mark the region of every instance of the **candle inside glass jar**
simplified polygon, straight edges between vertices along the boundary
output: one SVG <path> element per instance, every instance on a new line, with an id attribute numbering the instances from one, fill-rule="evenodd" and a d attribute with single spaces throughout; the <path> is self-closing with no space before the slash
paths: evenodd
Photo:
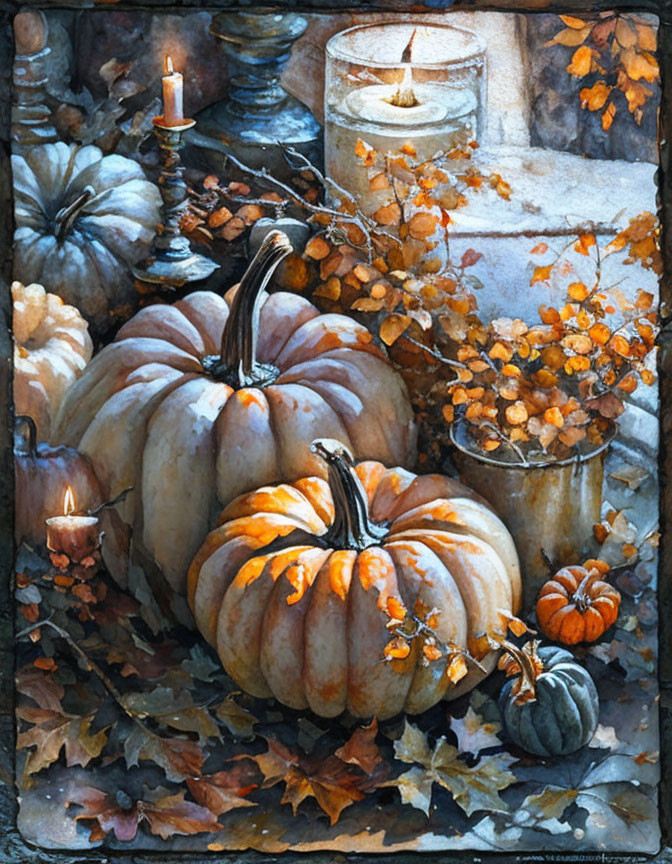
<path id="1" fill-rule="evenodd" d="M 163 125 L 168 126 L 180 126 L 184 124 L 183 100 L 183 75 L 174 71 L 171 57 L 167 54 L 164 60 L 165 74 L 162 80 L 163 94 L 163 113 L 162 117 Z"/>
<path id="2" fill-rule="evenodd" d="M 72 562 L 79 563 L 92 555 L 98 549 L 100 540 L 99 531 L 99 519 L 95 517 L 75 514 L 75 501 L 72 486 L 67 486 L 64 498 L 64 515 L 52 517 L 46 520 L 47 534 L 47 548 L 53 553 L 66 555 Z"/>
<path id="3" fill-rule="evenodd" d="M 384 24 L 356 27 L 334 36 L 327 46 L 327 74 L 325 96 L 325 158 L 327 175 L 355 196 L 364 212 L 370 214 L 387 201 L 389 190 L 371 189 L 370 183 L 381 166 L 369 166 L 355 157 L 358 138 L 381 155 L 401 156 L 411 154 L 415 163 L 427 161 L 465 144 L 476 137 L 480 105 L 479 95 L 482 84 L 483 58 L 474 35 L 442 24 L 409 29 L 409 25 Z M 389 54 L 398 50 L 399 64 L 389 64 Z M 455 62 L 463 54 L 463 61 Z"/>

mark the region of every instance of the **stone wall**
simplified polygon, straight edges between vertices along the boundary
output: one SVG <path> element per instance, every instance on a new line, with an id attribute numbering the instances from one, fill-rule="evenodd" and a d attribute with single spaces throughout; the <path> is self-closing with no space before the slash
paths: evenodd
<path id="1" fill-rule="evenodd" d="M 522 16 L 530 74 L 529 79 L 531 116 L 530 135 L 532 145 L 566 151 L 593 158 L 657 162 L 657 110 L 660 100 L 660 87 L 656 84 L 645 84 L 654 92 L 644 108 L 641 125 L 637 125 L 629 111 L 625 96 L 618 91 L 613 96 L 617 109 L 610 131 L 605 132 L 602 127 L 600 113 L 580 108 L 579 90 L 595 83 L 599 75 L 595 73 L 582 79 L 574 78 L 566 70 L 574 49 L 559 45 L 545 45 L 562 27 L 556 15 L 541 14 Z"/>

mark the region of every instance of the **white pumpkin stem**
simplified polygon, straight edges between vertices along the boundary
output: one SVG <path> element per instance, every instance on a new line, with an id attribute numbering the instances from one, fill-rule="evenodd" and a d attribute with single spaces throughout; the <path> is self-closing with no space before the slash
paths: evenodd
<path id="1" fill-rule="evenodd" d="M 576 607 L 581 614 L 585 613 L 592 604 L 591 596 L 587 593 L 593 583 L 600 580 L 601 574 L 595 571 L 591 571 L 582 579 L 572 597 L 572 601 L 575 603 Z"/>
<path id="2" fill-rule="evenodd" d="M 328 479 L 335 511 L 334 520 L 325 539 L 332 548 L 362 550 L 374 545 L 379 545 L 389 532 L 387 526 L 372 521 L 369 514 L 367 495 L 355 471 L 352 456 L 347 448 L 341 442 L 331 439 L 316 439 L 311 446 L 311 450 L 322 458 L 328 465 Z"/>
<path id="3" fill-rule="evenodd" d="M 36 425 L 32 417 L 28 415 L 16 415 L 14 423 L 15 427 L 15 432 L 19 437 L 22 444 L 22 452 L 34 458 L 37 456 L 37 432 Z"/>
<path id="4" fill-rule="evenodd" d="M 290 241 L 282 231 L 272 231 L 267 235 L 242 278 L 232 303 L 222 338 L 220 360 L 213 370 L 216 377 L 237 388 L 252 386 L 261 386 L 272 382 L 280 372 L 275 366 L 259 363 L 256 356 L 260 311 L 260 297 L 280 262 L 293 251 Z"/>
<path id="5" fill-rule="evenodd" d="M 61 209 L 55 216 L 55 221 L 59 226 L 56 239 L 59 245 L 63 242 L 79 215 L 80 211 L 91 198 L 95 196 L 95 191 L 93 187 L 89 185 L 84 190 L 80 196 L 68 206 Z"/>

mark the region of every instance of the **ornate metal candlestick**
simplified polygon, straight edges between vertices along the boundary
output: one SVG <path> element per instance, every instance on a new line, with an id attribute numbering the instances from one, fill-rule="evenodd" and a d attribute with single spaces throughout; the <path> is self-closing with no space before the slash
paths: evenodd
<path id="1" fill-rule="evenodd" d="M 17 149 L 58 141 L 57 132 L 51 121 L 51 111 L 45 103 L 46 93 L 45 85 L 47 81 L 44 70 L 44 62 L 52 50 L 47 46 L 48 26 L 44 14 L 36 10 L 26 10 L 18 13 L 14 18 L 15 55 L 13 69 L 13 80 L 15 99 L 11 113 L 11 129 L 13 148 Z"/>
<path id="2" fill-rule="evenodd" d="M 183 179 L 184 169 L 179 152 L 183 143 L 183 134 L 195 126 L 195 120 L 185 119 L 181 126 L 164 126 L 163 116 L 154 118 L 154 129 L 158 142 L 161 167 L 159 187 L 163 203 L 161 209 L 161 221 L 148 258 L 138 264 L 133 270 L 134 277 L 144 282 L 157 283 L 174 288 L 180 287 L 186 283 L 202 280 L 210 276 L 219 265 L 205 256 L 192 252 L 189 241 L 180 231 L 180 219 L 187 206 L 187 188 Z"/>
<path id="3" fill-rule="evenodd" d="M 267 167 L 275 176 L 287 171 L 286 163 L 277 142 L 293 146 L 317 164 L 321 163 L 320 127 L 308 109 L 281 87 L 280 76 L 290 57 L 292 45 L 306 29 L 307 21 L 296 13 L 262 14 L 240 12 L 218 14 L 212 19 L 211 33 L 222 40 L 229 62 L 231 86 L 226 99 L 207 108 L 198 115 L 199 132 L 187 136 L 190 143 L 203 148 L 215 171 L 224 161 L 220 153 L 228 151 L 253 168 Z"/>

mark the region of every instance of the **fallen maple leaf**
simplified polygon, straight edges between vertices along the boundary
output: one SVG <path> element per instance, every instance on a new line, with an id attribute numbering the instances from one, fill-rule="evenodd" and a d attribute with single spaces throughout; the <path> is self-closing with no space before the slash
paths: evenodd
<path id="1" fill-rule="evenodd" d="M 28 756 L 24 769 L 24 776 L 27 777 L 40 771 L 57 760 L 64 747 L 67 767 L 78 765 L 83 767 L 100 754 L 107 741 L 107 726 L 93 735 L 89 732 L 96 711 L 86 716 L 78 716 L 59 711 L 23 706 L 18 706 L 15 713 L 21 719 L 34 725 L 28 730 L 17 735 L 16 749 L 35 748 Z"/>
<path id="2" fill-rule="evenodd" d="M 560 819 L 569 805 L 576 801 L 578 790 L 547 786 L 541 793 L 527 796 L 522 803 L 521 808 L 540 820 L 553 819 Z"/>
<path id="3" fill-rule="evenodd" d="M 160 686 L 151 691 L 126 694 L 123 698 L 124 705 L 135 715 L 141 718 L 149 716 L 166 726 L 183 731 L 197 733 L 201 744 L 209 738 L 219 738 L 219 728 L 209 713 L 204 708 L 194 705 L 191 693 L 184 689 L 175 695 L 172 688 Z"/>
<path id="4" fill-rule="evenodd" d="M 238 738 L 245 739 L 249 739 L 254 737 L 254 727 L 258 720 L 253 714 L 244 708 L 235 701 L 232 694 L 228 694 L 230 695 L 218 705 L 215 711 L 217 718 L 224 724 L 231 734 Z"/>
<path id="5" fill-rule="evenodd" d="M 343 809 L 365 797 L 364 789 L 369 789 L 368 777 L 356 767 L 333 755 L 321 759 L 294 752 L 274 739 L 266 738 L 268 749 L 266 753 L 250 756 L 240 756 L 235 759 L 249 758 L 256 763 L 264 776 L 263 789 L 282 782 L 286 785 L 281 804 L 291 804 L 295 816 L 301 803 L 309 797 L 314 797 L 320 807 L 329 817 L 332 826 L 337 822 Z"/>
<path id="6" fill-rule="evenodd" d="M 77 821 L 96 819 L 98 830 L 93 829 L 90 840 L 99 840 L 112 830 L 119 841 L 128 842 L 134 839 L 139 825 L 147 821 L 151 833 L 167 839 L 174 835 L 190 835 L 198 833 L 219 831 L 221 827 L 213 813 L 207 808 L 184 799 L 185 791 L 171 795 L 163 786 L 147 791 L 143 800 L 134 801 L 122 791 L 113 797 L 94 787 L 82 787 L 71 796 L 71 803 L 80 804 L 84 809 L 74 817 Z"/>
<path id="7" fill-rule="evenodd" d="M 368 774 L 372 774 L 377 765 L 383 760 L 378 747 L 375 742 L 378 730 L 377 721 L 375 716 L 369 725 L 357 728 L 347 742 L 335 751 L 335 756 L 347 763 L 355 764 Z"/>
<path id="8" fill-rule="evenodd" d="M 396 758 L 407 763 L 416 763 L 413 768 L 396 778 L 381 785 L 398 786 L 403 804 L 407 803 L 429 815 L 433 784 L 437 783 L 451 793 L 455 802 L 469 815 L 479 810 L 507 812 L 509 807 L 500 797 L 498 792 L 516 782 L 515 775 L 507 769 L 516 758 L 504 753 L 481 758 L 475 766 L 470 767 L 459 756 L 459 751 L 442 737 L 436 741 L 434 748 L 430 749 L 425 733 L 406 720 L 403 735 L 394 744 Z"/>
<path id="9" fill-rule="evenodd" d="M 456 735 L 458 742 L 458 749 L 460 753 L 468 753 L 477 754 L 482 750 L 503 745 L 497 734 L 501 729 L 500 724 L 484 722 L 482 717 L 470 705 L 465 716 L 461 718 L 451 718 L 450 725 L 451 731 Z"/>
<path id="10" fill-rule="evenodd" d="M 178 738 L 165 738 L 155 734 L 143 727 L 136 726 L 124 741 L 124 755 L 127 767 L 137 766 L 140 759 L 154 762 L 166 772 L 167 779 L 176 782 L 180 782 L 186 778 L 200 775 L 205 755 L 197 742 L 191 740 Z"/>
<path id="11" fill-rule="evenodd" d="M 65 692 L 63 686 L 55 679 L 53 675 L 40 670 L 29 664 L 19 669 L 16 676 L 16 687 L 17 691 L 31 698 L 41 708 L 56 712 L 62 712 L 61 701 Z"/>
<path id="12" fill-rule="evenodd" d="M 258 769 L 247 762 L 241 761 L 231 769 L 197 778 L 188 778 L 186 782 L 189 789 L 196 801 L 218 816 L 237 808 L 257 806 L 255 802 L 248 801 L 245 796 L 258 787 L 260 778 Z"/>

